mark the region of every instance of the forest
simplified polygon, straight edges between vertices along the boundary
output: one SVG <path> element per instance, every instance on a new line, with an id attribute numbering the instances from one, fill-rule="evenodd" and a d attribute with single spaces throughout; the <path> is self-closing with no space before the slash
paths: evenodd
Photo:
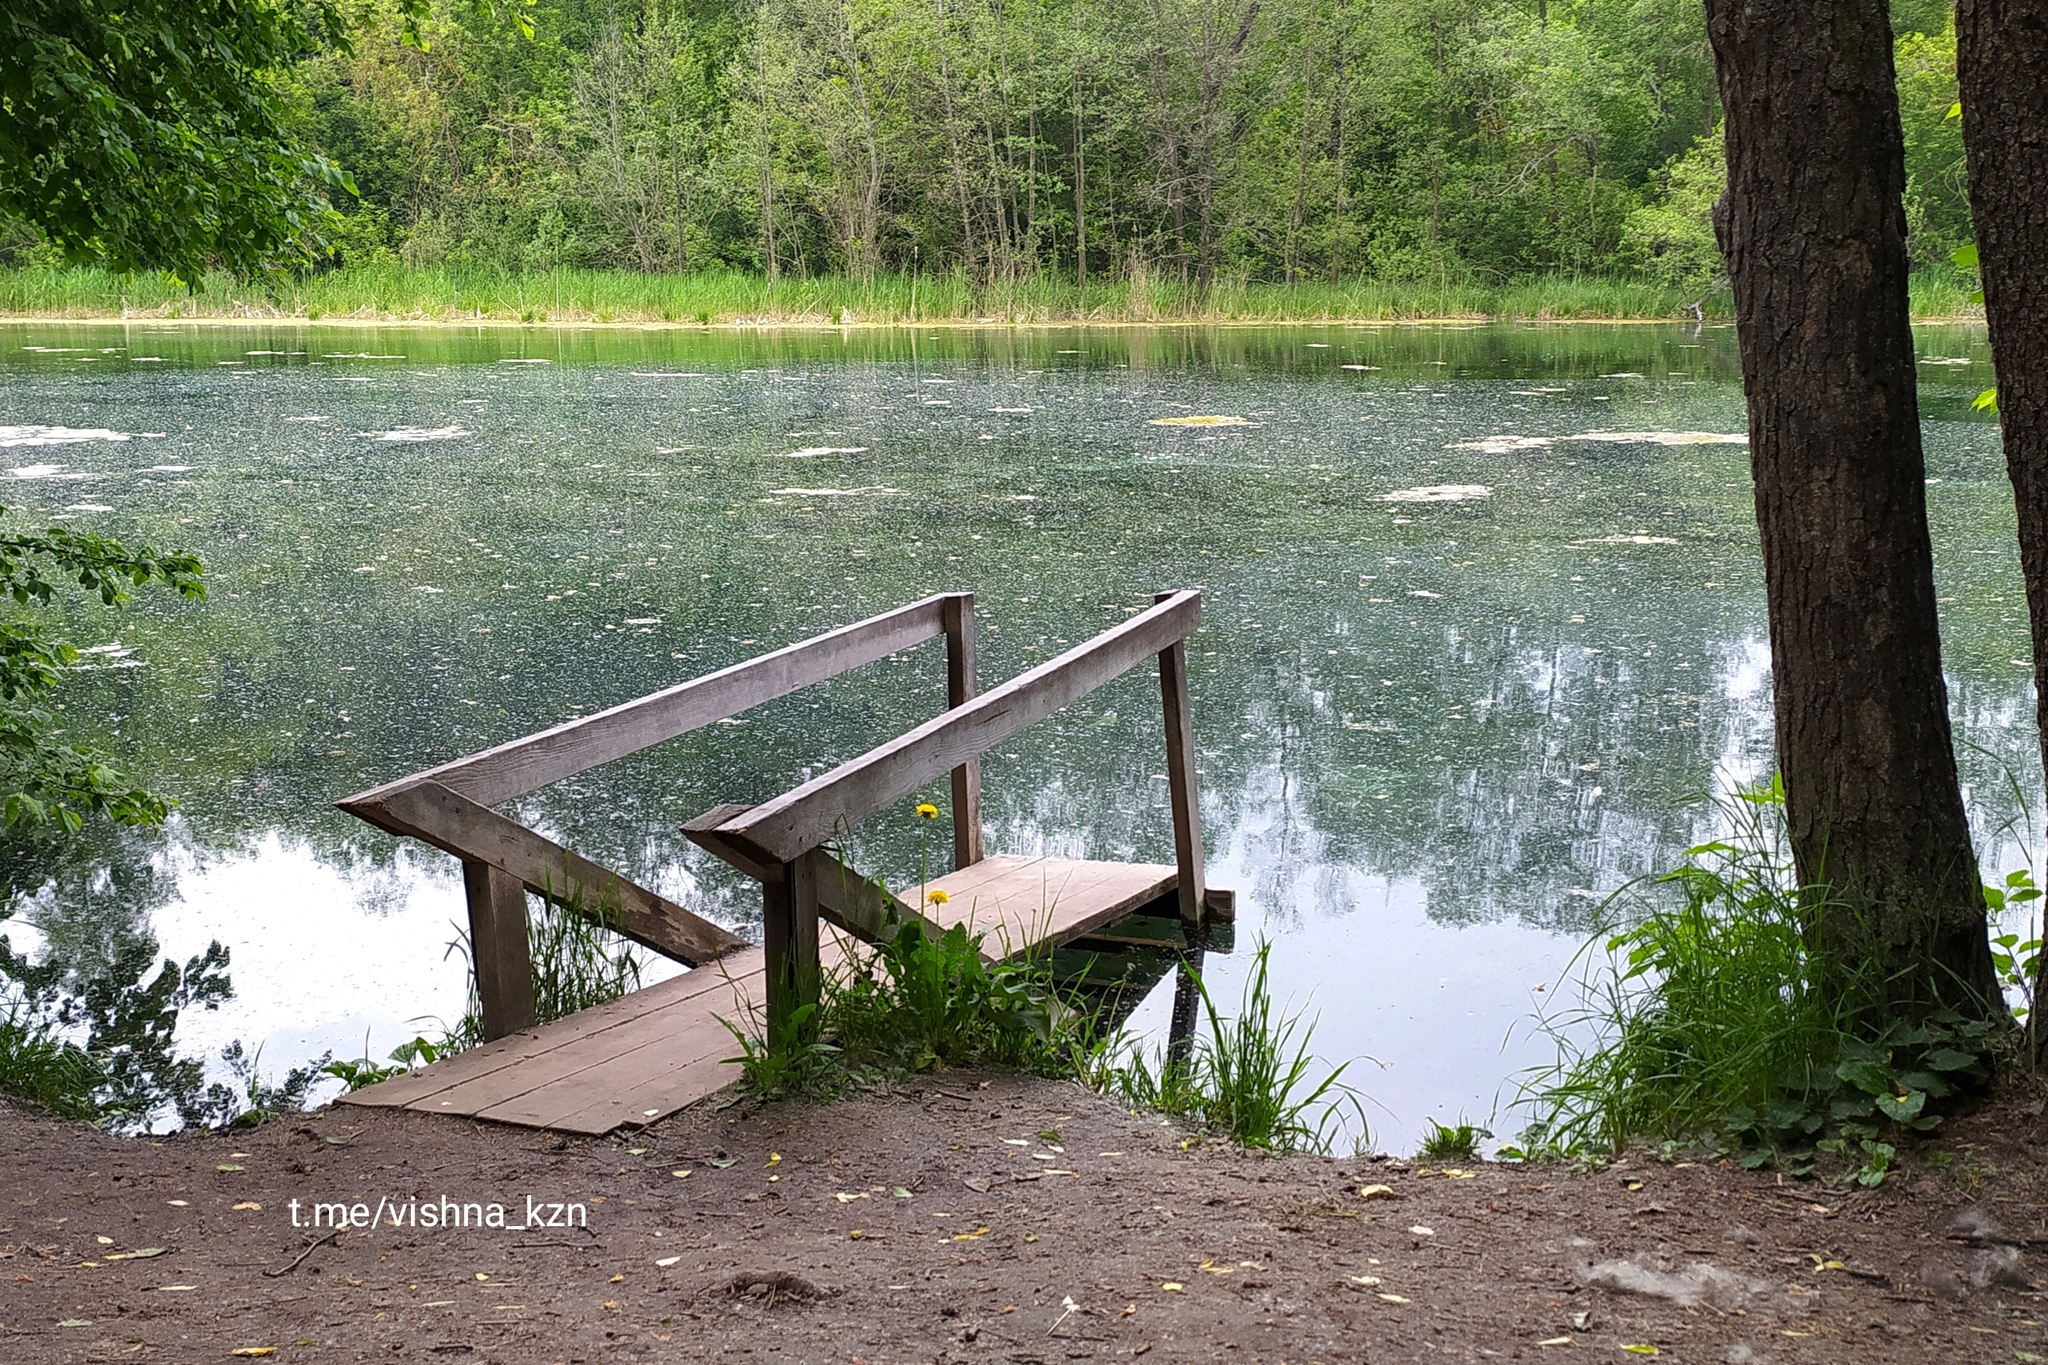
<path id="1" fill-rule="evenodd" d="M 1544 276 L 1641 280 L 1697 296 L 1720 294 L 1723 269 L 1708 214 L 1725 181 L 1719 104 L 1701 7 L 1689 0 L 765 0 L 538 0 L 526 9 L 371 0 L 348 29 L 320 38 L 279 76 L 291 129 L 352 180 L 337 191 L 323 266 L 472 269 L 515 275 L 590 269 L 673 275 L 735 270 L 768 279 L 918 275 L 983 286 L 1044 278 L 1201 294 L 1231 283 L 1463 282 L 1496 285 Z M 1913 265 L 1938 275 L 1969 238 L 1951 11 L 1929 0 L 1893 6 Z M 49 259 L 30 230 L 15 229 L 7 256 L 18 265 Z"/>

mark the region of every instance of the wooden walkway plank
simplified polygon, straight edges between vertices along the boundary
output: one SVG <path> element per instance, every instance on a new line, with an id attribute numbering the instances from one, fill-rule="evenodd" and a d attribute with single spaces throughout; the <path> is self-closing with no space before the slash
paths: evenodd
<path id="1" fill-rule="evenodd" d="M 461 1083 L 509 1067 L 524 1065 L 580 1040 L 682 1005 L 731 978 L 760 977 L 764 968 L 760 948 L 751 947 L 730 954 L 720 962 L 679 975 L 564 1019 L 484 1044 L 436 1062 L 426 1068 L 344 1095 L 341 1102 L 359 1105 L 397 1107 L 411 1105 Z"/>
<path id="2" fill-rule="evenodd" d="M 393 1107 L 569 1132 L 599 1134 L 621 1126 L 649 1124 L 728 1086 L 739 1074 L 727 1061 L 741 1050 L 721 1016 L 758 1034 L 766 993 L 765 955 L 752 945 L 707 965 L 559 1021 L 525 1030 L 440 1061 L 420 1071 L 341 1097 L 341 1103 Z M 1179 872 L 1172 866 L 996 854 L 930 882 L 927 889 L 946 891 L 948 901 L 924 909 L 942 928 L 960 924 L 985 935 L 985 951 L 991 958 L 1064 945 L 1126 917 L 1136 908 L 1173 895 Z M 842 972 L 873 949 L 829 923 L 820 932 L 820 965 L 828 974 Z"/>

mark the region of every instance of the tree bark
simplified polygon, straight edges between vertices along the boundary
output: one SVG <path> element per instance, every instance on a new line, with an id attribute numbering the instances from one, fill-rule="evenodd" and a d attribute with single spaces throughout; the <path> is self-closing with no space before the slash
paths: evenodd
<path id="1" fill-rule="evenodd" d="M 2044 762 L 2048 766 L 2048 268 L 2048 87 L 2048 0 L 1960 0 L 1957 9 L 1958 72 L 1971 205 L 1997 386 L 2001 432 L 2016 503 L 2019 545 L 2030 614 L 2037 707 Z M 2034 1000 L 2048 999 L 2048 953 L 2038 956 Z"/>
<path id="2" fill-rule="evenodd" d="M 1907 294 L 1903 149 L 1886 0 L 1705 0 L 1725 115 L 1729 189 L 1714 215 L 1733 283 L 1769 609 L 1779 766 L 1808 932 L 1889 1009 L 1912 1014 L 1942 1005 L 1989 1016 L 1997 999 L 1980 884 L 1958 784 L 1940 652 Z"/>

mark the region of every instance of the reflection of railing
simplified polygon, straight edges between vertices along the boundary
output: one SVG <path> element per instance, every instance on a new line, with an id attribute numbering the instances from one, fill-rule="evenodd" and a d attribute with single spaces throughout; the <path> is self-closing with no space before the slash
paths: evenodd
<path id="1" fill-rule="evenodd" d="M 486 1039 L 500 1037 L 535 1022 L 525 892 L 614 907 L 607 923 L 635 941 L 694 967 L 712 961 L 743 942 L 728 931 L 489 809 L 496 805 L 944 634 L 948 649 L 948 709 L 944 714 L 778 797 L 754 806 L 721 806 L 685 826 L 687 835 L 763 883 L 770 1041 L 780 1042 L 793 1009 L 816 994 L 819 914 L 866 939 L 901 908 L 879 888 L 847 875 L 824 845 L 885 805 L 950 771 L 956 867 L 982 860 L 979 757 L 983 752 L 1154 656 L 1160 665 L 1180 917 L 1195 926 L 1207 913 L 1184 642 L 1200 621 L 1199 592 L 1161 593 L 1143 613 L 984 694 L 977 695 L 972 594 L 937 595 L 593 715 L 407 777 L 338 802 L 341 808 L 394 833 L 419 838 L 463 860 L 474 965 Z"/>

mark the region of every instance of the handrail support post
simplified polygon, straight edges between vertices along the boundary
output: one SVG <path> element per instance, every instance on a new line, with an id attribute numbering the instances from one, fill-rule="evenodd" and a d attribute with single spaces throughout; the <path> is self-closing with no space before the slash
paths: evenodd
<path id="1" fill-rule="evenodd" d="M 816 861 L 805 855 L 778 867 L 776 875 L 763 881 L 763 919 L 766 985 L 767 1040 L 770 1053 L 784 1054 L 817 1034 L 816 1006 L 820 1003 L 819 904 Z M 805 1005 L 814 1007 L 809 1013 L 802 1012 Z"/>
<path id="2" fill-rule="evenodd" d="M 958 708 L 979 694 L 973 593 L 956 593 L 943 598 L 941 617 L 947 645 L 948 709 Z M 954 839 L 954 863 L 956 870 L 980 862 L 984 856 L 980 760 L 972 756 L 951 771 L 951 798 Z"/>
<path id="3" fill-rule="evenodd" d="M 1162 692 L 1168 781 L 1178 876 L 1177 889 L 1181 919 L 1190 927 L 1199 926 L 1206 917 L 1207 894 L 1185 640 L 1177 640 L 1158 654 Z M 1169 591 L 1157 595 L 1154 602 L 1163 602 L 1175 595 Z"/>
<path id="4" fill-rule="evenodd" d="M 483 1041 L 490 1041 L 533 1026 L 537 1018 L 530 952 L 526 890 L 518 877 L 490 863 L 465 858 L 463 865 L 470 932 L 470 949 L 481 1016 Z"/>

